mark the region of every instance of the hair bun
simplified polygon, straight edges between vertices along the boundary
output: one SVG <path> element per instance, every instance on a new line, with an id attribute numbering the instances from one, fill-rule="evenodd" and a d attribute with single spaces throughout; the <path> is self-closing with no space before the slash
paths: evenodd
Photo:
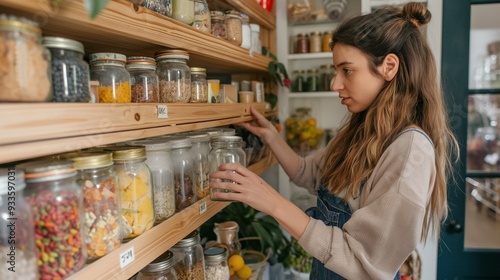
<path id="1" fill-rule="evenodd" d="M 410 3 L 405 4 L 403 8 L 402 13 L 403 17 L 413 24 L 417 27 L 419 27 L 428 23 L 431 19 L 431 12 L 427 10 L 427 9 L 422 3 L 414 2 L 408 2 Z"/>

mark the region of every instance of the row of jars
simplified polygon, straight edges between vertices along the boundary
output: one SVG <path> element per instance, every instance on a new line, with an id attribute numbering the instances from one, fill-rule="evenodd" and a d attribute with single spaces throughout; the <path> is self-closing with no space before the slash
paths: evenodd
<path id="1" fill-rule="evenodd" d="M 7 228 L 12 219 L 17 221 L 14 235 L 4 231 L 0 232 L 0 245 L 4 258 L 9 256 L 2 251 L 9 249 L 10 239 L 15 238 L 16 250 L 16 261 L 38 269 L 25 270 L 26 279 L 37 279 L 38 273 L 41 279 L 62 279 L 79 270 L 85 263 L 99 258 L 119 247 L 122 242 L 136 237 L 202 198 L 217 191 L 208 187 L 208 175 L 217 169 L 220 164 L 230 162 L 246 165 L 246 158 L 241 137 L 234 135 L 234 130 L 216 129 L 134 141 L 124 144 L 98 147 L 23 163 L 10 170 L 1 170 L 0 206 L 2 227 Z M 15 211 L 8 208 L 11 195 L 15 201 Z"/>
<path id="2" fill-rule="evenodd" d="M 307 53 L 330 52 L 330 44 L 332 41 L 333 35 L 332 31 L 319 32 L 321 31 L 315 31 L 308 34 L 306 33 L 301 33 L 297 35 L 292 37 L 290 41 L 290 53 L 300 54 Z"/>
<path id="3" fill-rule="evenodd" d="M 330 64 L 321 65 L 319 69 L 315 68 L 310 69 L 306 70 L 294 70 L 292 73 L 292 79 L 291 88 L 292 92 L 307 92 L 326 91 L 330 91 L 330 87 L 331 81 L 335 78 L 336 72 L 334 66 Z"/>

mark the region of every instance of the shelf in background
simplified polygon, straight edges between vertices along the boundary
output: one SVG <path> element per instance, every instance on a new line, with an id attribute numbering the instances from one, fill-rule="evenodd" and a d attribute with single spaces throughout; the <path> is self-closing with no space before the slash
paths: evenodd
<path id="1" fill-rule="evenodd" d="M 295 54 L 289 54 L 288 56 L 288 60 L 302 60 L 311 59 L 326 58 L 330 59 L 330 63 L 331 62 L 333 61 L 333 57 L 331 52 L 321 52 L 319 53 L 315 53 Z"/>
<path id="2" fill-rule="evenodd" d="M 223 1 L 217 0 L 207 0 L 210 10 L 221 10 L 234 9 L 239 11 L 248 15 L 251 23 L 255 23 L 260 25 L 265 28 L 272 30 L 276 28 L 275 16 L 259 5 L 257 1 L 239 0 L 227 0 Z"/>
<path id="3" fill-rule="evenodd" d="M 337 92 L 333 92 L 329 91 L 327 92 L 290 92 L 288 95 L 289 98 L 326 98 L 339 97 L 339 93 Z"/>

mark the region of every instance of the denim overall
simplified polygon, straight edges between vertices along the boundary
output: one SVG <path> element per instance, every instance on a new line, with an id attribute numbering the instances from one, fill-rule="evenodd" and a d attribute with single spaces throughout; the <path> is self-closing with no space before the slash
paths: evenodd
<path id="1" fill-rule="evenodd" d="M 321 220 L 327 225 L 342 228 L 345 223 L 351 218 L 352 211 L 349 205 L 345 203 L 343 199 L 332 194 L 327 190 L 321 186 L 318 192 L 317 199 L 317 207 L 312 207 L 306 210 L 306 214 L 315 219 Z M 314 257 L 310 276 L 310 280 L 343 280 L 345 279 L 334 272 L 324 267 L 323 263 Z M 400 280 L 399 271 L 393 280 Z"/>

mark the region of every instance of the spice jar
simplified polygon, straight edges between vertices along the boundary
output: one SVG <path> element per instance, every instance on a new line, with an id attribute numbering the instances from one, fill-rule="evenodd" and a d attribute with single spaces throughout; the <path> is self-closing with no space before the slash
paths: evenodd
<path id="1" fill-rule="evenodd" d="M 194 0 L 172 0 L 172 18 L 188 25 L 192 24 L 194 20 Z"/>
<path id="2" fill-rule="evenodd" d="M 174 167 L 174 179 L 176 211 L 180 211 L 186 208 L 196 202 L 196 191 L 194 182 L 195 174 L 193 163 L 193 159 L 191 151 L 192 144 L 189 138 L 181 136 L 172 136 L 167 139 L 172 148 L 171 155 Z"/>
<path id="3" fill-rule="evenodd" d="M 137 57 L 128 57 L 126 67 L 130 75 L 131 89 L 131 102 L 136 103 L 157 103 L 159 100 L 159 84 L 158 77 L 156 74 L 156 63 L 153 58 L 136 56 Z"/>
<path id="4" fill-rule="evenodd" d="M 112 152 L 115 166 L 115 171 L 118 177 L 118 181 L 120 196 L 120 207 L 123 218 L 123 222 L 124 242 L 138 236 L 152 227 L 154 222 L 153 193 L 151 175 L 149 168 L 145 163 L 146 157 L 145 146 L 113 146 L 104 148 L 105 151 Z"/>
<path id="5" fill-rule="evenodd" d="M 89 65 L 83 60 L 84 50 L 83 44 L 74 40 L 56 37 L 44 37 L 42 41 L 43 45 L 51 51 L 52 81 L 53 97 L 52 101 L 57 102 L 89 102 L 90 98 L 90 88 L 89 84 L 90 80 Z"/>
<path id="6" fill-rule="evenodd" d="M 156 53 L 157 70 L 156 70 L 160 83 L 160 103 L 186 103 L 190 101 L 191 95 L 191 74 L 187 62 L 189 59 L 189 53 L 183 50 L 164 50 Z"/>
<path id="7" fill-rule="evenodd" d="M 206 279 L 205 276 L 205 264 L 204 260 L 203 249 L 200 243 L 200 237 L 199 232 L 195 230 L 183 239 L 178 242 L 170 249 L 174 255 L 174 267 L 177 273 L 178 280 Z"/>
<path id="8" fill-rule="evenodd" d="M 84 243 L 86 247 L 89 261 L 93 261 L 109 253 L 120 246 L 122 240 L 121 235 L 121 224 L 119 220 L 121 216 L 120 205 L 120 195 L 116 175 L 113 169 L 113 161 L 111 153 L 83 153 L 79 155 L 71 158 L 77 169 L 76 182 L 83 191 L 84 225 L 83 223 L 84 235 Z"/>
<path id="9" fill-rule="evenodd" d="M 190 103 L 208 103 L 208 83 L 206 79 L 206 69 L 197 67 L 190 68 L 191 76 L 191 94 Z"/>
<path id="10" fill-rule="evenodd" d="M 239 12 L 235 10 L 230 10 L 225 13 L 226 32 L 226 39 L 231 43 L 237 46 L 240 46 L 242 42 L 242 25 L 241 16 L 240 12 Z"/>
<path id="11" fill-rule="evenodd" d="M 201 31 L 206 33 L 210 33 L 211 31 L 211 22 L 210 11 L 206 0 L 194 0 L 194 18 L 193 27 Z"/>
<path id="12" fill-rule="evenodd" d="M 309 38 L 307 34 L 305 33 L 301 33 L 297 35 L 296 45 L 297 43 L 297 45 L 295 49 L 296 51 L 296 53 L 309 53 Z"/>
<path id="13" fill-rule="evenodd" d="M 330 86 L 331 82 L 335 76 L 336 75 L 336 71 L 333 64 L 327 64 L 320 66 L 319 80 L 320 78 L 319 89 L 321 91 L 330 91 Z"/>
<path id="14" fill-rule="evenodd" d="M 145 146 L 146 152 L 146 162 L 151 172 L 153 189 L 155 220 L 155 224 L 158 224 L 164 221 L 170 217 L 175 213 L 175 200 L 174 177 L 174 168 L 171 156 L 171 145 L 161 138 L 155 138 L 153 139 L 149 139 L 133 141 L 130 143 L 133 145 L 140 145 Z"/>
<path id="15" fill-rule="evenodd" d="M 186 134 L 191 140 L 192 146 L 191 151 L 193 158 L 194 167 L 195 173 L 195 179 L 197 199 L 199 200 L 210 194 L 209 193 L 209 176 L 208 157 L 210 150 L 210 136 L 208 133 L 200 132 L 194 132 Z"/>
<path id="16" fill-rule="evenodd" d="M 21 170 L 0 168 L 0 229 L 0 267 L 4 272 L 1 279 L 10 280 L 22 279 L 25 280 L 38 280 L 39 276 L 37 262 L 37 254 L 35 246 L 35 239 L 33 223 L 33 212 L 30 205 L 23 197 L 23 192 L 26 185 L 24 179 L 24 172 Z"/>
<path id="17" fill-rule="evenodd" d="M 251 47 L 252 38 L 251 35 L 251 31 L 249 23 L 249 16 L 246 14 L 241 14 L 242 28 L 242 40 L 241 47 L 245 49 L 250 49 Z"/>
<path id="18" fill-rule="evenodd" d="M 135 279 L 136 280 L 178 280 L 177 274 L 174 268 L 173 269 L 174 260 L 172 251 L 167 251 L 161 255 L 154 260 L 144 268 L 140 270 Z"/>
<path id="19" fill-rule="evenodd" d="M 330 43 L 332 42 L 333 38 L 333 32 L 329 31 L 325 31 L 323 34 L 323 52 L 330 52 L 332 51 L 330 47 Z"/>
<path id="20" fill-rule="evenodd" d="M 24 170 L 26 183 L 25 198 L 31 206 L 34 214 L 33 218 L 39 270 L 41 279 L 65 278 L 82 268 L 86 260 L 87 255 L 83 240 L 83 194 L 75 179 L 77 173 L 73 162 L 69 160 L 39 160 L 18 165 L 17 169 Z"/>
<path id="21" fill-rule="evenodd" d="M 307 72 L 307 92 L 313 92 L 318 91 L 318 79 L 319 81 L 318 73 L 318 69 L 314 68 L 312 69 L 308 69 Z"/>
<path id="22" fill-rule="evenodd" d="M 230 279 L 230 272 L 229 267 L 227 261 L 227 251 L 225 248 L 215 247 L 211 247 L 204 250 L 205 266 L 205 279 L 218 280 L 226 280 Z"/>
<path id="23" fill-rule="evenodd" d="M 246 154 L 243 149 L 243 142 L 241 136 L 216 136 L 211 138 L 211 150 L 209 154 L 209 168 L 211 173 L 218 171 L 220 165 L 227 163 L 238 163 L 246 167 Z M 210 198 L 213 200 L 223 200 L 218 198 L 213 197 L 216 192 L 226 192 L 226 190 L 211 188 L 210 191 Z M 221 182 L 221 179 L 211 179 L 211 181 L 217 182 Z"/>
<path id="24" fill-rule="evenodd" d="M 310 33 L 309 42 L 310 43 L 309 52 L 312 53 L 322 52 L 323 45 L 321 32 L 317 31 Z"/>
<path id="25" fill-rule="evenodd" d="M 222 11 L 210 11 L 211 19 L 211 34 L 216 37 L 226 39 L 226 26 L 224 14 Z"/>
<path id="26" fill-rule="evenodd" d="M 239 226 L 236 222 L 232 221 L 228 221 L 220 223 L 215 223 L 213 230 L 217 237 L 217 242 L 218 246 L 222 246 L 227 249 L 227 254 L 229 257 L 233 255 L 239 255 L 241 251 L 241 244 L 238 237 Z"/>
<path id="27" fill-rule="evenodd" d="M 9 15 L 0 15 L 0 49 L 3 49 L 0 53 L 0 92 L 0 101 L 24 101 L 28 102 L 41 101 L 50 101 L 52 97 L 51 80 L 50 53 L 40 42 L 41 34 L 41 30 L 36 23 L 25 18 L 19 18 Z"/>
<path id="28" fill-rule="evenodd" d="M 172 16 L 172 0 L 145 0 L 143 1 L 142 6 L 148 9 L 156 12 L 165 16 L 170 17 Z"/>
<path id="29" fill-rule="evenodd" d="M 113 53 L 95 53 L 90 55 L 90 67 L 91 65 L 90 74 L 91 80 L 99 81 L 98 91 L 99 99 L 99 103 L 127 103 L 131 102 L 131 98 L 130 75 L 125 68 L 126 62 L 126 56 L 121 54 Z"/>
<path id="30" fill-rule="evenodd" d="M 304 88 L 304 70 L 294 70 L 292 73 L 293 80 L 292 81 L 292 92 L 301 92 L 305 91 Z"/>

